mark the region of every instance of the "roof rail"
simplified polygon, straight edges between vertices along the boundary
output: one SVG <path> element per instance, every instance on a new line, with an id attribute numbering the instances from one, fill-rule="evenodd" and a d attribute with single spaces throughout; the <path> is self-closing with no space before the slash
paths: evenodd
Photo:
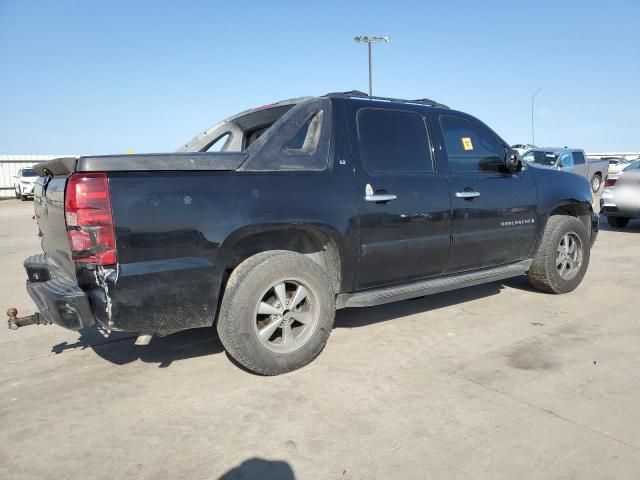
<path id="1" fill-rule="evenodd" d="M 388 97 L 370 96 L 363 92 L 356 90 L 344 92 L 334 92 L 324 95 L 327 97 L 350 98 L 359 98 L 390 102 L 394 103 L 417 104 L 430 106 L 440 108 L 449 108 L 448 106 L 433 100 L 425 98 L 409 100 L 410 99 L 401 99 Z"/>

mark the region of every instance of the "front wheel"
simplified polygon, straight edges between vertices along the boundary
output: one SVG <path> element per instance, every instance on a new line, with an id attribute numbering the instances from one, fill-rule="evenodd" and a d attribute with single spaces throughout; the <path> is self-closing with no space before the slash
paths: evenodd
<path id="1" fill-rule="evenodd" d="M 224 294 L 217 326 L 219 336 L 228 354 L 244 367 L 260 375 L 277 375 L 303 367 L 317 357 L 324 348 L 332 328 L 335 314 L 335 297 L 326 273 L 320 265 L 301 254 L 287 251 L 268 251 L 253 256 L 241 263 L 230 275 Z"/>
<path id="2" fill-rule="evenodd" d="M 540 246 L 528 272 L 528 276 L 532 285 L 537 289 L 556 294 L 566 293 L 574 290 L 581 282 L 586 272 L 590 257 L 590 239 L 588 230 L 580 220 L 575 217 L 560 215 L 550 217 L 547 223 Z"/>

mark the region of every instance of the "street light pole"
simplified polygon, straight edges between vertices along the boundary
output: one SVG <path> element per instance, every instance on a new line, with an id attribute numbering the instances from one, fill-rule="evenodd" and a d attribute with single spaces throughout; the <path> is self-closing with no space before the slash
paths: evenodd
<path id="1" fill-rule="evenodd" d="M 388 36 L 355 36 L 353 40 L 357 43 L 363 42 L 368 44 L 368 56 L 369 78 L 369 96 L 372 97 L 372 44 L 381 41 L 385 41 L 387 44 L 390 40 Z"/>
<path id="2" fill-rule="evenodd" d="M 369 95 L 371 98 L 372 94 L 372 46 L 371 42 L 368 42 L 368 61 L 369 83 Z"/>
<path id="3" fill-rule="evenodd" d="M 540 93 L 542 89 L 540 88 L 532 95 L 531 100 L 531 125 L 532 143 L 535 147 L 535 139 L 534 120 L 534 101 L 536 96 Z"/>

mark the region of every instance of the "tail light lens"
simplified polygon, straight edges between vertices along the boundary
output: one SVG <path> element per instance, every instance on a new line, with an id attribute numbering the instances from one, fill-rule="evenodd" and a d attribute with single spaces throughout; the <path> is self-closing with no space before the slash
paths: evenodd
<path id="1" fill-rule="evenodd" d="M 605 181 L 605 187 L 611 187 L 615 185 L 617 181 L 617 179 L 613 179 L 607 178 Z"/>
<path id="2" fill-rule="evenodd" d="M 77 173 L 68 178 L 66 187 L 65 204 L 65 216 L 68 236 L 72 252 L 72 257 L 75 263 L 94 263 L 98 265 L 112 265 L 117 263 L 114 229 L 108 180 L 105 173 Z"/>

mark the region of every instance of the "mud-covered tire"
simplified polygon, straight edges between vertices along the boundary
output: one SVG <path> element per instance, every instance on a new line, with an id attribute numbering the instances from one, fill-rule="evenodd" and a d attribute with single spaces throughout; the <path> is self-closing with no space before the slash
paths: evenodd
<path id="1" fill-rule="evenodd" d="M 588 267 L 590 256 L 590 235 L 585 225 L 578 218 L 562 215 L 557 215 L 549 217 L 539 249 L 528 271 L 529 280 L 534 288 L 551 293 L 560 294 L 572 291 L 581 283 Z M 563 240 L 567 235 L 578 239 L 581 245 L 582 253 L 582 259 L 579 267 L 575 269 L 575 276 L 567 279 L 562 276 L 559 269 L 557 256 Z"/>
<path id="2" fill-rule="evenodd" d="M 596 174 L 592 177 L 591 182 L 592 193 L 596 193 L 599 191 L 602 184 L 602 177 L 600 174 Z"/>
<path id="3" fill-rule="evenodd" d="M 277 375 L 301 368 L 316 358 L 324 348 L 331 331 L 335 315 L 335 296 L 326 272 L 320 265 L 302 254 L 288 251 L 267 251 L 253 256 L 242 262 L 230 275 L 223 297 L 217 324 L 217 331 L 225 349 L 232 358 L 247 369 L 261 375 Z M 284 318 L 288 311 L 291 325 L 304 333 L 294 340 L 301 343 L 292 351 L 273 351 L 277 348 L 285 348 L 284 328 L 280 327 L 282 344 L 278 347 L 277 338 L 272 341 L 260 337 L 259 330 L 272 322 L 269 317 L 258 312 L 270 291 L 282 282 L 286 282 L 288 286 L 303 285 L 308 294 L 304 300 L 315 325 L 305 333 L 306 324 L 298 324 L 293 310 L 284 310 L 283 316 L 274 318 Z M 288 299 L 293 302 L 294 291 L 287 291 Z M 274 295 L 271 305 L 279 307 Z"/>
<path id="4" fill-rule="evenodd" d="M 630 218 L 626 217 L 611 217 L 610 215 L 607 219 L 609 225 L 614 228 L 625 228 L 628 224 L 630 220 Z"/>

